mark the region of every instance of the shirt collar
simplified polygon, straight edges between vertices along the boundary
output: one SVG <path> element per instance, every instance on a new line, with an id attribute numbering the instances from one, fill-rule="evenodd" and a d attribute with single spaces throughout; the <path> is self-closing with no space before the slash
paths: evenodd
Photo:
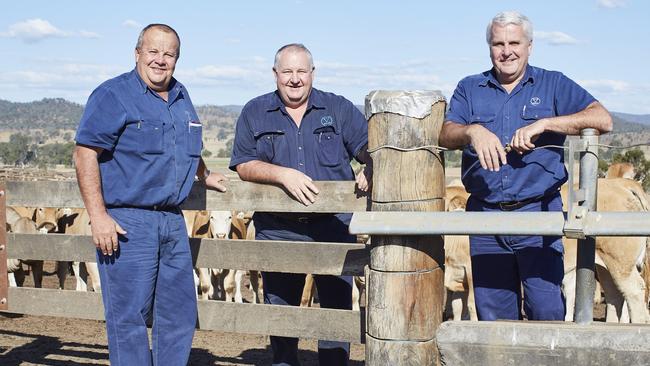
<path id="1" fill-rule="evenodd" d="M 494 68 L 482 73 L 483 79 L 479 82 L 479 86 L 487 86 L 489 82 L 496 86 L 500 86 L 500 84 L 496 78 L 494 72 Z M 534 80 L 536 72 L 535 68 L 534 68 L 527 63 L 525 71 L 524 76 L 520 82 L 522 85 L 528 82 L 534 83 Z"/>
<path id="2" fill-rule="evenodd" d="M 183 93 L 184 86 L 174 78 L 172 77 L 168 91 L 168 103 L 170 104 L 178 98 Z M 142 79 L 138 73 L 135 67 L 130 74 L 131 79 L 135 87 L 139 90 L 141 94 L 145 94 L 149 91 L 152 91 L 148 86 Z"/>
<path id="3" fill-rule="evenodd" d="M 325 108 L 325 104 L 323 103 L 323 99 L 319 90 L 312 88 L 307 103 L 307 112 L 311 109 L 321 109 Z M 273 94 L 266 108 L 267 112 L 281 110 L 286 113 L 286 108 L 277 90 Z"/>

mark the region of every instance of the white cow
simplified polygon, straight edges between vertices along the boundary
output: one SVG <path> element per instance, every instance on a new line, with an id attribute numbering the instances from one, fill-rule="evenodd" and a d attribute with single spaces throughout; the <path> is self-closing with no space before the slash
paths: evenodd
<path id="1" fill-rule="evenodd" d="M 234 301 L 239 303 L 243 302 L 242 286 L 243 280 L 247 272 L 249 273 L 250 287 L 253 298 L 253 303 L 261 303 L 263 296 L 261 282 L 262 281 L 260 271 L 252 270 L 230 269 L 232 270 L 223 270 L 220 283 L 224 289 L 225 301 Z M 236 211 L 232 213 L 232 223 L 229 238 L 235 240 L 255 240 L 255 228 L 252 219 L 252 212 L 238 212 Z"/>
<path id="2" fill-rule="evenodd" d="M 194 216 L 192 227 L 188 232 L 191 237 L 200 238 L 227 238 L 232 221 L 232 213 L 229 211 L 198 211 L 192 214 L 186 211 L 183 213 L 186 220 L 186 224 L 189 228 L 188 222 L 191 217 Z M 215 288 L 212 277 L 212 270 L 208 268 L 195 268 L 195 273 L 198 278 L 197 291 L 197 296 L 204 300 L 218 298 L 218 292 L 215 296 Z"/>

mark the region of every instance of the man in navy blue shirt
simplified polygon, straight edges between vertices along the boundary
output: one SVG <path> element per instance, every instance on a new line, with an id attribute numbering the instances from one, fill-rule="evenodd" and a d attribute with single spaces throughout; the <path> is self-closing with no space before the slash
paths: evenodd
<path id="1" fill-rule="evenodd" d="M 197 317 L 192 261 L 186 228 L 179 206 L 188 195 L 198 170 L 198 178 L 208 186 L 224 192 L 223 175 L 209 172 L 201 158 L 202 128 L 187 91 L 183 85 L 172 77 L 180 52 L 180 40 L 173 28 L 163 24 L 152 24 L 142 29 L 135 50 L 136 66 L 134 70 L 102 83 L 90 96 L 77 131 L 74 157 L 80 191 L 91 220 L 93 241 L 97 249 L 111 365 L 187 365 Z M 153 318 L 152 347 L 150 351 L 146 322 L 149 317 Z"/>
<path id="2" fill-rule="evenodd" d="M 275 57 L 274 71 L 277 87 L 276 91 L 255 98 L 246 104 L 237 122 L 230 169 L 237 171 L 242 180 L 281 185 L 293 198 L 306 205 L 314 203 L 319 192 L 315 180 L 356 180 L 350 162 L 353 157 L 363 163 L 371 162 L 367 150 L 367 122 L 361 113 L 351 102 L 340 96 L 312 88 L 315 69 L 310 51 L 303 44 L 289 44 L 279 49 Z M 354 242 L 356 238 L 347 232 L 351 214 L 300 214 L 255 212 L 256 240 L 276 240 L 338 242 Z M 264 299 L 266 304 L 299 305 L 305 278 L 305 274 L 263 272 Z M 316 275 L 315 280 L 322 308 L 351 309 L 351 277 Z M 270 336 L 273 353 L 273 365 L 299 365 L 297 354 L 298 338 Z M 347 365 L 349 358 L 349 343 L 319 340 L 319 360 L 321 365 Z M 362 171 L 356 178 L 360 190 L 368 190 L 368 179 Z"/>
<path id="3" fill-rule="evenodd" d="M 606 109 L 585 90 L 561 73 L 530 66 L 528 60 L 532 47 L 533 34 L 532 25 L 528 18 L 516 12 L 504 12 L 496 15 L 488 25 L 486 36 L 493 66 L 491 70 L 467 77 L 460 81 L 450 102 L 450 108 L 441 132 L 440 143 L 447 148 L 463 148 L 462 180 L 470 195 L 467 205 L 468 211 L 562 211 L 559 187 L 567 181 L 562 149 L 543 147 L 549 145 L 563 145 L 566 135 L 577 135 L 584 128 L 595 128 L 602 134 L 612 130 L 612 120 Z M 524 310 L 529 320 L 564 320 L 565 306 L 560 288 L 563 276 L 563 249 L 560 237 L 522 236 L 470 236 L 470 246 L 477 313 L 480 320 L 521 319 L 521 285 L 523 285 Z M 506 151 L 505 145 L 511 146 L 511 152 Z"/>

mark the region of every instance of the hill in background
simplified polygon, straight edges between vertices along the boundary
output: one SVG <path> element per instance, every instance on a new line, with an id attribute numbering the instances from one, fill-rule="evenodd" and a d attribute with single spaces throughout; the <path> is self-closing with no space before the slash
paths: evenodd
<path id="1" fill-rule="evenodd" d="M 20 132 L 31 135 L 38 134 L 47 139 L 51 136 L 65 136 L 68 140 L 72 137 L 83 112 L 84 106 L 61 98 L 46 98 L 39 101 L 23 103 L 0 100 L 0 131 Z M 240 105 L 217 106 L 213 105 L 199 105 L 196 109 L 200 119 L 208 132 L 205 136 L 207 145 L 226 141 L 234 135 L 234 126 L 242 108 Z M 616 140 L 630 144 L 650 141 L 650 115 L 639 115 L 617 112 L 612 112 L 614 120 L 614 132 L 603 137 L 603 142 Z M 356 107 L 363 111 L 363 106 Z"/>

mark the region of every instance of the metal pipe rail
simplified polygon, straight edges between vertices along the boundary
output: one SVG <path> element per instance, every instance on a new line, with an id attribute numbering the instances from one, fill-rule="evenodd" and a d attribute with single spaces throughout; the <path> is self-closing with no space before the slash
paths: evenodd
<path id="1" fill-rule="evenodd" d="M 350 229 L 350 234 L 391 235 L 433 235 L 437 234 L 450 235 L 531 235 L 564 236 L 564 228 L 566 220 L 566 212 L 358 212 L 353 214 Z M 584 235 L 589 236 L 650 236 L 650 212 L 603 212 L 593 211 L 586 214 L 585 218 Z"/>

